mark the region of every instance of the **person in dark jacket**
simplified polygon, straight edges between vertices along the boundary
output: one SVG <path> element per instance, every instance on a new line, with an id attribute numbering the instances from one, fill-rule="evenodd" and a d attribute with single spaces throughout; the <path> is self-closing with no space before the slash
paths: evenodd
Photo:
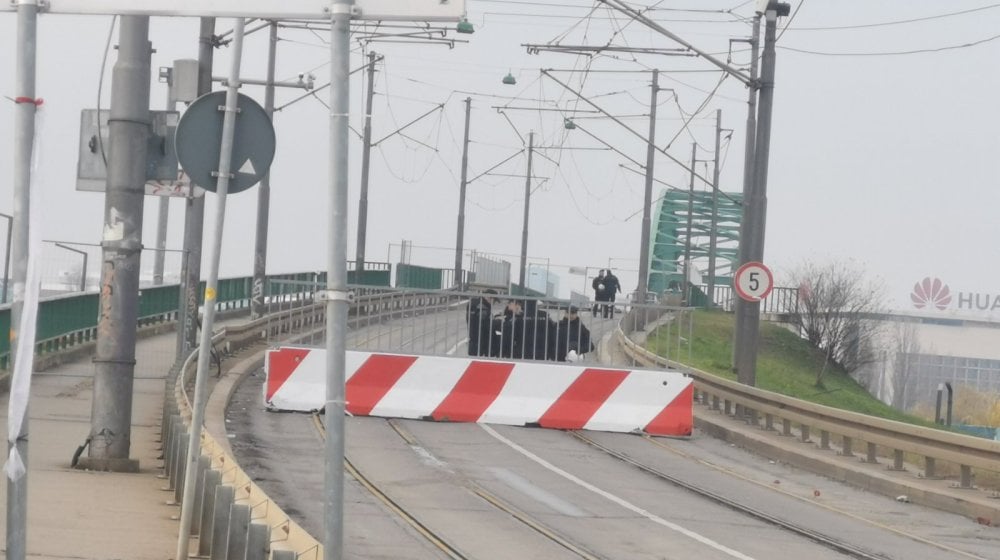
<path id="1" fill-rule="evenodd" d="M 603 307 L 603 318 L 614 317 L 616 295 L 621 292 L 621 287 L 618 279 L 609 268 L 603 272 L 603 281 L 605 289 L 604 298 L 605 303 Z"/>
<path id="2" fill-rule="evenodd" d="M 555 333 L 556 325 L 545 312 L 537 309 L 537 302 L 533 300 L 510 300 L 500 325 L 500 356 L 505 358 L 541 360 L 554 359 L 556 354 L 555 341 Z"/>
<path id="3" fill-rule="evenodd" d="M 576 361 L 575 357 L 581 356 L 594 350 L 594 346 L 591 340 L 590 331 L 582 322 L 578 314 L 578 307 L 570 306 L 567 313 L 557 324 L 557 346 L 556 361 Z"/>
<path id="4" fill-rule="evenodd" d="M 491 356 L 491 342 L 493 330 L 492 325 L 492 306 L 494 302 L 493 296 L 498 292 L 488 288 L 482 296 L 471 298 L 468 305 L 467 314 L 467 320 L 469 332 L 468 341 L 468 356 Z"/>
<path id="5" fill-rule="evenodd" d="M 556 324 L 545 311 L 538 309 L 536 300 L 525 300 L 523 317 L 524 325 L 523 358 L 537 360 L 554 360 L 556 356 Z"/>
<path id="6" fill-rule="evenodd" d="M 524 327 L 522 301 L 511 299 L 507 304 L 501 316 L 494 320 L 495 330 L 498 335 L 499 357 L 506 358 L 518 358 L 522 354 L 523 328 Z"/>
<path id="7" fill-rule="evenodd" d="M 603 304 L 602 303 L 606 297 L 605 270 L 601 269 L 598 275 L 592 282 L 592 287 L 595 293 L 594 298 L 595 303 L 594 303 L 592 311 L 594 317 L 597 317 L 598 311 Z"/>

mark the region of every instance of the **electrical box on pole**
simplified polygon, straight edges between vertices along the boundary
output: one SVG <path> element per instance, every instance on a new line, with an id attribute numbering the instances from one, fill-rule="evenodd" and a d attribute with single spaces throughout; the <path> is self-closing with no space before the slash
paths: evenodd
<path id="1" fill-rule="evenodd" d="M 174 149 L 174 138 L 179 120 L 179 113 L 174 111 L 150 111 L 151 133 L 147 142 L 146 180 L 146 195 L 187 197 L 190 190 L 190 182 L 179 172 L 177 155 Z M 77 191 L 105 192 L 107 183 L 107 162 L 110 144 L 109 109 L 86 109 L 81 112 L 80 141 L 78 158 Z M 195 196 L 201 196 L 204 191 L 196 188 Z"/>

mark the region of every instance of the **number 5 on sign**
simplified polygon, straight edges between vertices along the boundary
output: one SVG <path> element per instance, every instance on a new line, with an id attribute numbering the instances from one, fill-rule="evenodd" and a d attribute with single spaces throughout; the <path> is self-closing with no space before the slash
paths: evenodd
<path id="1" fill-rule="evenodd" d="M 741 299 L 750 302 L 758 302 L 765 298 L 771 291 L 774 285 L 772 273 L 763 263 L 757 262 L 750 262 L 741 266 L 736 272 L 734 276 L 734 288 Z"/>

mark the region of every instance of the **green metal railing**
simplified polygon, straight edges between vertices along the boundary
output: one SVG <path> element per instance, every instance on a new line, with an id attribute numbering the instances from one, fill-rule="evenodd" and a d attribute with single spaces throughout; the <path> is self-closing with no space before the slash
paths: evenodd
<path id="1" fill-rule="evenodd" d="M 442 269 L 425 267 L 401 263 L 396 265 L 396 288 L 411 288 L 437 290 L 442 289 Z"/>
<path id="2" fill-rule="evenodd" d="M 49 297 L 40 301 L 36 335 L 36 354 L 44 354 L 66 350 L 71 347 L 96 340 L 100 298 L 100 293 L 92 292 Z M 138 328 L 176 321 L 181 287 L 175 284 L 143 288 L 139 293 Z M 265 296 L 272 297 L 302 292 L 303 286 L 325 284 L 326 273 L 308 272 L 302 273 L 271 275 L 265 281 Z M 217 303 L 219 310 L 249 308 L 252 291 L 252 276 L 219 280 Z M 358 276 L 352 269 L 348 273 L 349 283 L 372 286 L 389 286 L 391 266 L 387 263 L 366 263 L 364 272 Z M 0 369 L 7 369 L 9 364 L 10 336 L 0 337 Z M 9 304 L 0 307 L 0 332 L 11 332 L 11 308 Z M 199 287 L 199 303 L 203 303 L 205 283 Z M 302 282 L 297 287 L 288 280 Z"/>

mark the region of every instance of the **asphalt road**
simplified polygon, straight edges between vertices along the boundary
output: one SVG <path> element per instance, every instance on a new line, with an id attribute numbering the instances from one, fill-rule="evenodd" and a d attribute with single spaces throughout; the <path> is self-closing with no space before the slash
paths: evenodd
<path id="1" fill-rule="evenodd" d="M 850 557 L 806 538 L 711 501 L 641 471 L 563 432 L 539 429 L 361 418 L 346 418 L 347 456 L 360 473 L 424 526 L 469 559 L 652 559 L 806 558 L 817 560 Z M 700 487 L 873 553 L 877 557 L 902 560 L 982 558 L 1000 560 L 1000 532 L 960 517 L 866 493 L 755 456 L 697 433 L 689 440 L 650 439 L 626 434 L 588 434 L 601 444 Z M 226 416 L 234 451 L 247 472 L 307 530 L 322 540 L 323 469 L 321 436 L 309 414 L 264 412 L 261 400 L 262 373 L 256 373 L 240 386 Z M 345 495 L 345 558 L 398 560 L 449 558 L 348 474 Z"/>

